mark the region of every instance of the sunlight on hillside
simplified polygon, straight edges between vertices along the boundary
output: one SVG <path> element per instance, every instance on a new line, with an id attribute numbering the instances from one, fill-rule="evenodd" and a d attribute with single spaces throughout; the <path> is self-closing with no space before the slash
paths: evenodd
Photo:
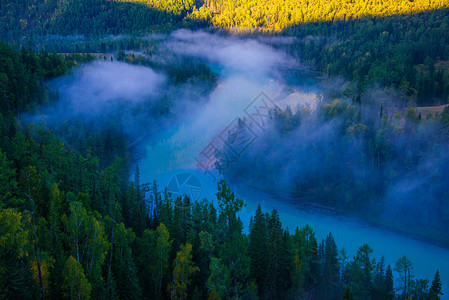
<path id="1" fill-rule="evenodd" d="M 315 1 L 305 0 L 281 0 L 277 1 L 263 0 L 206 0 L 204 6 L 192 13 L 192 18 L 203 19 L 207 19 L 217 26 L 228 27 L 246 27 L 250 28 L 259 27 L 263 27 L 277 30 L 287 27 L 303 23 L 322 21 L 346 21 L 365 17 L 374 16 L 384 17 L 399 14 L 408 14 L 417 13 L 428 10 L 440 9 L 449 7 L 449 0 L 436 1 L 432 0 L 394 0 L 344 0 L 340 1 L 332 0 L 319 0 Z"/>
<path id="2" fill-rule="evenodd" d="M 215 26 L 230 28 L 263 28 L 271 30 L 279 30 L 299 24 L 324 21 L 328 22 L 345 21 L 367 17 L 382 17 L 403 14 L 410 14 L 449 7 L 449 0 L 318 0 L 314 1 L 306 0 L 202 0 L 197 1 L 193 0 L 105 0 L 109 2 L 137 4 L 160 11 L 187 18 L 191 20 L 207 22 Z"/>

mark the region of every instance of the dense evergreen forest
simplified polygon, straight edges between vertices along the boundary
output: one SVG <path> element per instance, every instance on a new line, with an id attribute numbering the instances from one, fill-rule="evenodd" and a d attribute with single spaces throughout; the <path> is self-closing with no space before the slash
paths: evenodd
<path id="1" fill-rule="evenodd" d="M 0 296 L 7 299 L 39 298 L 102 299 L 157 299 L 161 298 L 182 299 L 227 299 L 231 298 L 254 299 L 288 299 L 292 298 L 313 299 L 393 299 L 397 296 L 419 299 L 437 299 L 441 294 L 441 280 L 437 269 L 434 278 L 427 279 L 415 278 L 411 272 L 413 264 L 407 257 L 402 257 L 392 266 L 385 264 L 383 258 L 374 258 L 369 244 L 362 245 L 354 257 L 348 257 L 344 249 L 338 249 L 331 233 L 323 241 L 318 241 L 312 228 L 306 225 L 291 232 L 282 227 L 277 211 L 263 212 L 260 205 L 250 223 L 249 234 L 245 234 L 238 213 L 245 204 L 231 190 L 222 179 L 217 186 L 217 206 L 207 199 L 193 202 L 186 196 L 173 199 L 167 190 L 162 191 L 156 183 L 141 183 L 138 167 L 133 181 L 128 183 L 129 170 L 126 157 L 116 156 L 110 163 L 106 154 L 93 147 L 84 154 L 56 137 L 52 132 L 30 124 L 25 126 L 18 121 L 17 115 L 44 102 L 48 94 L 42 80 L 61 74 L 74 66 L 73 60 L 91 59 L 87 57 L 68 57 L 25 48 L 17 51 L 2 43 L 1 47 L 3 103 L 0 116 L 1 126 L 0 179 L 2 188 L 0 194 Z"/>
<path id="2" fill-rule="evenodd" d="M 80 64 L 92 61 L 95 57 L 81 52 L 116 53 L 114 59 L 151 67 L 166 74 L 169 82 L 157 105 L 140 109 L 159 116 L 158 123 L 168 115 L 178 87 L 201 82 L 201 89 L 192 91 L 192 98 L 200 99 L 217 85 L 217 77 L 204 62 L 170 54 L 159 60 L 151 57 L 157 47 L 157 38 L 152 39 L 152 33 L 165 33 L 177 28 L 208 28 L 222 34 L 237 33 L 243 36 L 291 37 L 289 43 L 272 45 L 286 51 L 301 63 L 330 77 L 342 76 L 355 84 L 326 96 L 315 112 L 303 107 L 272 111 L 270 132 L 257 142 L 259 151 L 248 152 L 223 173 L 229 180 L 238 179 L 263 188 L 272 187 L 272 176 L 282 179 L 271 192 L 285 191 L 289 199 L 302 199 L 324 207 L 368 217 L 387 226 L 447 243 L 449 196 L 446 185 L 449 168 L 449 106 L 439 113 L 420 113 L 419 107 L 449 103 L 449 4 L 447 0 L 381 1 L 353 0 L 349 1 L 155 0 L 9 0 L 0 2 L 0 38 L 8 43 L 0 42 L 0 280 L 0 299 L 206 299 L 441 299 L 443 286 L 437 269 L 433 278 L 418 278 L 413 275 L 413 262 L 404 256 L 388 266 L 382 257 L 374 257 L 371 245 L 363 244 L 351 258 L 338 246 L 331 233 L 322 241 L 316 239 L 313 227 L 284 228 L 276 210 L 265 213 L 259 205 L 246 232 L 238 215 L 246 203 L 235 195 L 223 179 L 217 184 L 216 199 L 193 201 L 187 197 L 174 197 L 156 182 L 141 182 L 138 168 L 130 170 L 130 142 L 138 138 L 122 130 L 112 115 L 101 131 L 95 130 L 95 121 L 67 123 L 53 130 L 24 121 L 26 114 L 59 100 L 43 82 L 70 72 Z M 395 102 L 372 87 L 396 89 Z M 126 54 L 125 49 L 145 51 L 145 55 Z M 411 182 L 416 188 L 404 191 L 400 187 Z M 411 181 L 421 174 L 426 174 L 419 183 Z M 300 161 L 311 154 L 317 161 Z M 278 154 L 279 149 L 290 149 L 289 154 Z M 399 201 L 405 197 L 415 205 Z M 139 120 L 147 127 L 149 120 Z"/>

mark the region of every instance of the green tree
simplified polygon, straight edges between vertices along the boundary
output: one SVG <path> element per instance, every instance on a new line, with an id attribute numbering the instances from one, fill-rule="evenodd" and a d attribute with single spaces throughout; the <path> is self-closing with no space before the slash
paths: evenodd
<path id="1" fill-rule="evenodd" d="M 195 276 L 195 283 L 201 290 L 203 297 L 208 292 L 207 281 L 210 275 L 210 268 L 211 258 L 215 256 L 215 250 L 216 240 L 214 236 L 210 233 L 204 230 L 198 233 L 198 238 L 194 240 L 193 251 L 193 256 L 200 270 Z M 201 212 L 200 216 L 204 214 Z"/>
<path id="2" fill-rule="evenodd" d="M 220 257 L 223 258 L 223 262 L 228 266 L 231 275 L 233 288 L 231 294 L 235 297 L 239 297 L 240 293 L 246 285 L 249 274 L 249 258 L 247 254 L 247 244 L 246 237 L 242 235 L 242 230 L 243 226 L 241 222 L 237 217 L 237 214 L 242 208 L 245 205 L 242 199 L 236 197 L 234 192 L 227 186 L 226 182 L 222 179 L 217 185 L 218 192 L 216 193 L 219 209 L 219 220 L 225 233 L 224 242 L 221 246 L 221 253 Z"/>
<path id="3" fill-rule="evenodd" d="M 116 224 L 114 238 L 114 249 L 115 249 L 112 268 L 116 280 L 118 296 L 122 299 L 137 299 L 142 297 L 142 293 L 138 278 L 137 270 L 132 252 L 132 248 L 131 247 L 137 237 L 131 228 L 126 228 L 124 223 Z"/>
<path id="4" fill-rule="evenodd" d="M 172 243 L 170 239 L 170 235 L 167 229 L 162 222 L 156 229 L 156 241 L 155 258 L 154 263 L 152 267 L 153 273 L 156 283 L 156 290 L 158 295 L 161 296 L 163 280 L 165 278 L 169 265 L 169 256 L 171 251 Z"/>
<path id="5" fill-rule="evenodd" d="M 295 297 L 306 297 L 306 296 L 314 293 L 318 283 L 320 275 L 320 263 L 318 255 L 318 245 L 315 237 L 315 233 L 310 225 L 306 225 L 300 230 L 297 228 L 294 235 L 292 237 L 292 249 L 295 254 L 293 258 L 294 262 L 294 278 L 293 285 L 296 292 Z"/>
<path id="6" fill-rule="evenodd" d="M 384 269 L 384 257 L 382 256 L 380 260 L 377 264 L 374 277 L 373 284 L 373 299 L 379 299 L 379 300 L 387 298 L 386 283 L 386 281 Z"/>
<path id="7" fill-rule="evenodd" d="M 63 223 L 65 224 L 68 240 L 72 253 L 77 261 L 81 263 L 85 272 L 87 277 L 93 285 L 93 290 L 95 294 L 99 293 L 98 289 L 102 287 L 102 267 L 104 263 L 109 244 L 106 237 L 104 226 L 94 215 L 87 212 L 81 203 L 76 201 L 70 203 L 70 213 L 69 217 L 64 217 Z"/>
<path id="8" fill-rule="evenodd" d="M 283 272 L 285 267 L 286 267 L 283 263 L 283 258 L 285 257 L 286 253 L 283 242 L 283 231 L 278 212 L 274 208 L 268 221 L 268 238 L 266 252 L 266 263 L 268 282 L 268 297 L 273 298 L 277 297 L 282 294 L 283 291 L 281 290 L 283 281 Z"/>
<path id="9" fill-rule="evenodd" d="M 15 190 L 17 184 L 15 180 L 15 171 L 11 167 L 11 163 L 7 159 L 6 154 L 0 151 L 0 186 L 2 187 L 0 193 L 0 208 L 8 205 L 11 205 L 10 200 L 14 197 L 13 193 Z"/>
<path id="10" fill-rule="evenodd" d="M 342 291 L 340 281 L 340 273 L 338 255 L 338 250 L 331 232 L 325 239 L 324 260 L 324 264 L 322 272 L 322 279 L 324 282 L 324 289 L 327 299 L 333 299 L 338 298 Z"/>
<path id="11" fill-rule="evenodd" d="M 57 184 L 52 184 L 50 191 L 50 201 L 48 218 L 50 247 L 49 248 L 55 260 L 52 272 L 50 272 L 50 281 L 53 297 L 61 296 L 63 292 L 61 288 L 63 286 L 62 277 L 62 273 L 66 260 L 63 250 L 63 222 L 62 224 L 63 206 L 64 194 L 59 191 Z"/>
<path id="12" fill-rule="evenodd" d="M 165 225 L 169 231 L 173 233 L 173 226 L 174 228 L 173 221 L 173 210 L 172 203 L 171 194 L 166 187 L 164 191 L 164 198 L 161 202 L 160 204 L 160 208 L 156 210 L 160 212 L 160 222 L 164 224 L 166 224 Z"/>
<path id="13" fill-rule="evenodd" d="M 219 298 L 224 299 L 228 298 L 230 294 L 231 284 L 230 272 L 226 265 L 222 263 L 221 259 L 215 258 L 217 257 L 212 257 L 210 263 L 209 269 L 210 275 L 207 281 L 207 287 L 209 291 L 209 295 L 217 295 Z"/>
<path id="14" fill-rule="evenodd" d="M 63 276 L 66 287 L 66 291 L 65 295 L 71 299 L 90 299 L 90 296 L 92 288 L 86 277 L 82 266 L 73 256 L 69 256 L 66 262 L 63 272 Z"/>
<path id="15" fill-rule="evenodd" d="M 442 291 L 442 284 L 439 273 L 439 270 L 436 271 L 436 272 L 429 291 L 429 298 L 433 300 L 440 299 L 440 295 L 444 295 L 444 293 Z"/>
<path id="16" fill-rule="evenodd" d="M 411 272 L 413 268 L 413 263 L 405 256 L 403 256 L 396 261 L 394 271 L 398 273 L 399 277 L 399 282 L 398 291 L 401 291 L 403 297 L 409 297 L 410 295 L 411 281 L 414 276 Z"/>
<path id="17" fill-rule="evenodd" d="M 62 223 L 61 218 L 63 212 L 62 208 L 62 204 L 64 196 L 59 190 L 57 184 L 53 184 L 51 187 L 50 196 L 49 220 L 49 225 L 50 235 L 52 246 L 53 251 L 56 253 L 61 247 L 61 236 L 60 238 L 61 231 L 61 227 Z"/>
<path id="18" fill-rule="evenodd" d="M 156 234 L 154 230 L 145 229 L 142 235 L 142 237 L 137 239 L 138 244 L 137 251 L 137 263 L 140 280 L 142 287 L 143 297 L 146 298 L 159 299 L 159 294 L 156 288 L 156 284 L 157 279 L 153 274 L 153 266 L 151 266 L 155 263 L 156 241 Z"/>
<path id="19" fill-rule="evenodd" d="M 82 244 L 85 239 L 85 233 L 84 229 L 88 220 L 88 216 L 86 211 L 83 207 L 81 203 L 77 202 L 72 202 L 74 203 L 70 203 L 70 216 L 65 218 L 65 224 L 73 254 L 77 261 L 80 262 L 81 258 L 82 258 L 81 253 L 83 249 Z"/>
<path id="20" fill-rule="evenodd" d="M 0 293 L 0 297 L 5 299 L 17 297 L 25 297 L 25 294 L 20 295 L 21 293 L 29 291 L 31 288 L 26 277 L 27 275 L 24 271 L 22 265 L 29 269 L 29 266 L 25 259 L 29 253 L 29 249 L 28 245 L 29 241 L 29 232 L 25 226 L 25 221 L 21 213 L 16 212 L 11 209 L 0 209 Z"/>
<path id="21" fill-rule="evenodd" d="M 222 179 L 217 185 L 217 191 L 216 196 L 218 201 L 219 211 L 219 215 L 223 216 L 226 220 L 227 224 L 229 227 L 229 233 L 233 232 L 233 228 L 232 228 L 236 221 L 236 215 L 242 208 L 245 205 L 242 199 L 236 197 L 234 192 L 228 187 L 224 179 Z M 232 248 L 232 234 L 230 243 Z"/>
<path id="22" fill-rule="evenodd" d="M 365 299 L 369 298 L 371 294 L 372 290 L 372 281 L 374 270 L 375 265 L 375 260 L 371 256 L 373 252 L 372 248 L 368 244 L 364 244 L 358 249 L 353 261 L 349 266 L 349 277 L 350 285 L 355 297 L 359 297 Z"/>
<path id="23" fill-rule="evenodd" d="M 385 299 L 391 300 L 395 299 L 394 282 L 393 273 L 390 265 L 388 265 L 386 272 L 385 280 L 386 292 Z"/>
<path id="24" fill-rule="evenodd" d="M 199 270 L 194 264 L 192 260 L 192 245 L 188 243 L 184 245 L 181 245 L 180 250 L 177 254 L 175 259 L 173 263 L 173 278 L 172 282 L 169 286 L 170 295 L 171 299 L 178 299 L 182 300 L 187 298 L 187 289 L 190 283 L 191 279 L 191 275 Z"/>
<path id="25" fill-rule="evenodd" d="M 266 251 L 268 247 L 267 238 L 267 222 L 261 208 L 260 203 L 256 210 L 254 218 L 251 219 L 249 237 L 249 245 L 248 247 L 250 259 L 250 273 L 251 277 L 256 283 L 258 288 L 259 296 L 266 292 L 267 282 L 268 282 L 267 273 L 267 268 L 265 267 L 266 259 Z"/>
<path id="26" fill-rule="evenodd" d="M 425 279 L 416 279 L 418 280 L 413 280 L 411 281 L 410 292 L 410 297 L 413 299 L 426 299 L 428 296 L 429 284 L 429 280 Z"/>

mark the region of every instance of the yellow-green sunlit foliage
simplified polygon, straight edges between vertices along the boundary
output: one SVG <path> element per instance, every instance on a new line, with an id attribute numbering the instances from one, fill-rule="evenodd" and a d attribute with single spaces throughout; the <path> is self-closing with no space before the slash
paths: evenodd
<path id="1" fill-rule="evenodd" d="M 382 17 L 400 14 L 408 14 L 448 7 L 449 1 L 447 0 L 436 1 L 432 0 L 417 0 L 413 1 L 407 0 L 345 0 L 340 1 L 332 0 L 319 0 L 315 1 L 305 0 L 281 0 L 277 1 L 261 0 L 208 0 L 202 8 L 193 12 L 192 17 L 199 19 L 209 19 L 215 26 L 228 27 L 263 27 L 277 30 L 302 23 L 322 21 L 345 21 L 367 17 L 378 16 Z"/>

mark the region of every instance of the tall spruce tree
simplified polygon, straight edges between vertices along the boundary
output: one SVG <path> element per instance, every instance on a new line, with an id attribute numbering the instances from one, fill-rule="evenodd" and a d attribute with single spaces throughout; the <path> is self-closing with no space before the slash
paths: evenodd
<path id="1" fill-rule="evenodd" d="M 325 240 L 324 253 L 324 264 L 322 274 L 324 284 L 325 298 L 328 299 L 333 299 L 338 298 L 342 291 L 341 287 L 340 278 L 340 273 L 338 255 L 338 250 L 332 234 L 333 233 L 329 233 Z"/>
<path id="2" fill-rule="evenodd" d="M 439 274 L 439 270 L 436 271 L 436 272 L 429 291 L 429 298 L 433 300 L 440 299 L 440 296 L 445 294 L 442 291 L 442 284 L 441 279 Z"/>
<path id="3" fill-rule="evenodd" d="M 389 264 L 386 271 L 385 280 L 385 288 L 386 290 L 385 299 L 390 300 L 394 299 L 395 297 L 394 284 L 394 280 L 391 266 Z"/>
<path id="4" fill-rule="evenodd" d="M 282 225 L 280 221 L 279 215 L 276 209 L 273 209 L 268 222 L 268 243 L 266 260 L 268 272 L 268 298 L 273 299 L 278 297 L 281 291 L 280 292 L 282 277 L 282 271 L 283 267 L 282 262 L 282 257 L 284 254 L 283 249 L 283 234 Z"/>
<path id="5" fill-rule="evenodd" d="M 256 210 L 255 215 L 250 226 L 249 241 L 250 270 L 251 277 L 255 282 L 257 284 L 259 297 L 265 294 L 267 290 L 267 282 L 268 278 L 267 269 L 265 266 L 266 260 L 266 252 L 268 248 L 267 235 L 267 221 L 262 211 L 261 205 L 259 204 Z"/>

